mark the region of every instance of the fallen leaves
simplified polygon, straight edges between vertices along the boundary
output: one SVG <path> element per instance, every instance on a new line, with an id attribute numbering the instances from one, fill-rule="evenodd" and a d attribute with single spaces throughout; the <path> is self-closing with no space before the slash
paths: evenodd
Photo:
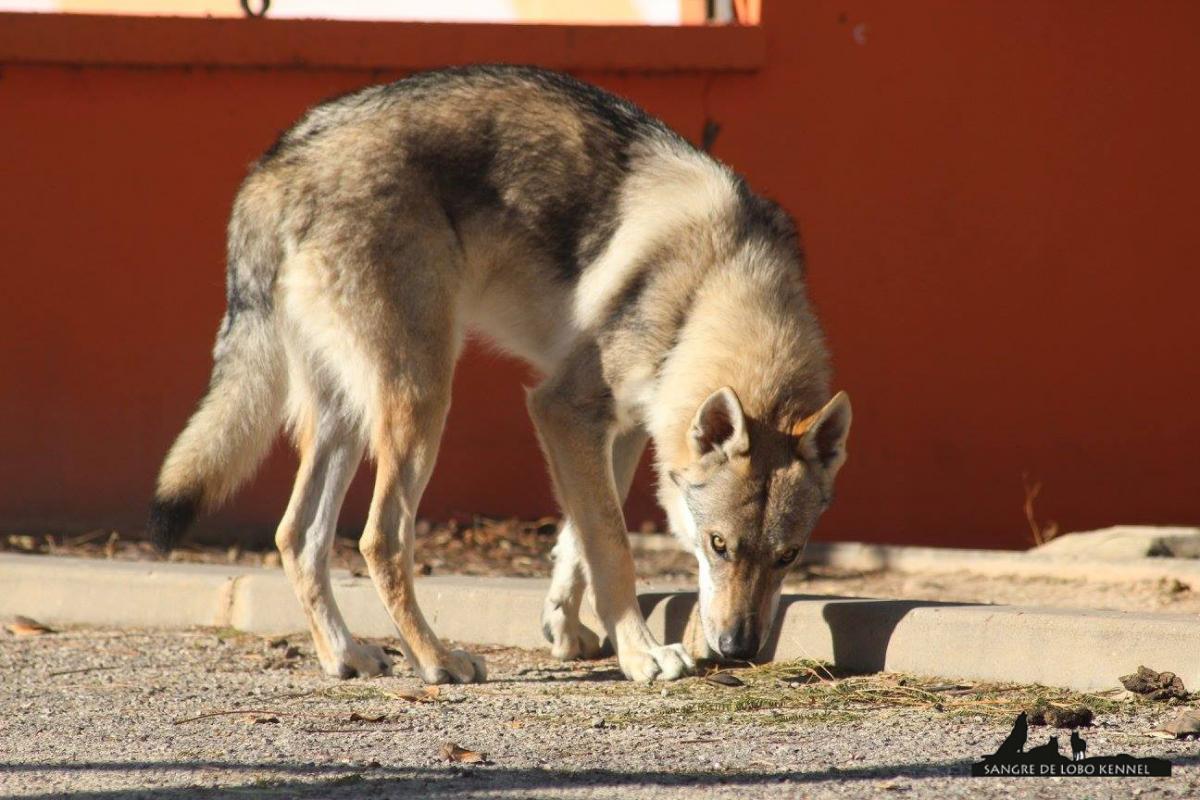
<path id="1" fill-rule="evenodd" d="M 433 702 L 437 700 L 441 693 L 440 687 L 436 685 L 429 685 L 418 691 L 411 691 L 407 690 L 392 692 L 387 692 L 386 696 L 395 699 L 418 703 L 427 702 Z"/>
<path id="2" fill-rule="evenodd" d="M 716 685 L 731 688 L 743 687 L 746 683 L 732 673 L 724 671 L 718 671 L 710 674 L 704 677 L 704 681 Z"/>
<path id="3" fill-rule="evenodd" d="M 15 616 L 10 621 L 5 624 L 5 628 L 14 636 L 22 637 L 37 636 L 56 632 L 53 629 L 37 621 L 27 617 L 21 616 Z"/>
<path id="4" fill-rule="evenodd" d="M 1186 710 L 1166 723 L 1150 732 L 1151 736 L 1169 739 L 1194 739 L 1200 737 L 1200 710 Z"/>
<path id="5" fill-rule="evenodd" d="M 463 748 L 456 743 L 447 741 L 443 743 L 440 749 L 439 754 L 441 758 L 449 762 L 455 763 L 478 764 L 484 764 L 488 763 L 488 758 L 486 753 L 471 750 Z"/>
<path id="6" fill-rule="evenodd" d="M 1137 672 L 1120 677 L 1119 680 L 1126 689 L 1140 696 L 1144 699 L 1159 701 L 1168 701 L 1174 699 L 1184 700 L 1188 698 L 1188 693 L 1185 688 L 1181 678 L 1172 672 L 1158 672 L 1144 666 L 1139 666 Z"/>

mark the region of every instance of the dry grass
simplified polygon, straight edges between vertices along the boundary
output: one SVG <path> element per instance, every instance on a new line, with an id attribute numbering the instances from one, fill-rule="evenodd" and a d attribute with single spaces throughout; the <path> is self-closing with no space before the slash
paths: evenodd
<path id="1" fill-rule="evenodd" d="M 1137 701 L 1124 699 L 1119 693 L 1080 693 L 1034 685 L 960 682 L 895 673 L 860 675 L 839 674 L 829 665 L 818 661 L 804 660 L 763 665 L 735 671 L 745 686 L 732 688 L 715 685 L 701 678 L 692 678 L 666 687 L 664 696 L 674 702 L 659 704 L 647 703 L 644 709 L 624 715 L 613 723 L 660 727 L 701 721 L 748 722 L 852 721 L 868 715 L 890 714 L 906 710 L 931 711 L 956 716 L 977 716 L 1009 721 L 1020 711 L 1039 705 L 1067 709 L 1085 705 L 1098 715 L 1132 708 Z M 651 690 L 663 694 L 661 686 Z"/>

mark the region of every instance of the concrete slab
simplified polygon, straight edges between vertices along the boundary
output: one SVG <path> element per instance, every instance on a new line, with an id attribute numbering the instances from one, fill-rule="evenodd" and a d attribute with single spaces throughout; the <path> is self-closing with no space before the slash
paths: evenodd
<path id="1" fill-rule="evenodd" d="M 855 543 L 810 543 L 805 552 L 804 562 L 863 571 L 888 570 L 919 574 L 964 572 L 985 576 L 1039 577 L 1120 583 L 1124 581 L 1174 579 L 1194 590 L 1200 590 L 1200 560 L 1172 558 L 1128 558 L 1116 561 L 1070 556 L 1049 555 L 1030 552 L 892 546 Z"/>
<path id="2" fill-rule="evenodd" d="M 1117 676 L 1134 671 L 1139 664 L 1178 673 L 1189 689 L 1200 688 L 1200 620 L 1193 616 L 790 595 L 781 602 L 779 626 L 766 654 L 778 659 L 817 658 L 860 671 L 890 670 L 968 679 L 1045 684 L 1083 690 L 1117 688 Z M 303 631 L 306 622 L 280 570 L 166 563 L 117 562 L 38 556 L 0 555 L 0 615 L 23 614 L 48 623 L 172 627 L 199 625 L 230 626 L 260 635 Z M 417 580 L 417 591 L 427 618 L 440 635 L 457 641 L 525 647 L 543 647 L 538 622 L 546 580 L 510 578 L 429 577 Z M 361 636 L 392 636 L 395 630 L 368 580 L 341 572 L 334 579 L 335 591 L 350 627 Z M 640 598 L 653 631 L 661 638 L 677 642 L 695 606 L 695 594 L 647 590 Z"/>
<path id="3" fill-rule="evenodd" d="M 255 570 L 248 568 L 160 562 L 126 562 L 0 553 L 0 615 L 21 614 L 62 624 L 112 625 L 167 627 L 228 624 L 235 579 Z"/>
<path id="4" fill-rule="evenodd" d="M 1200 559 L 1172 557 L 1136 557 L 1126 553 L 1118 558 L 1088 555 L 1085 548 L 1057 551 L 1053 549 L 1018 551 L 898 546 L 850 542 L 817 542 L 809 542 L 803 557 L 803 563 L 867 572 L 885 570 L 917 574 L 958 573 L 963 572 L 985 576 L 1038 577 L 1109 582 L 1173 579 L 1193 590 L 1200 590 Z M 675 537 L 658 534 L 630 534 L 630 542 L 635 552 L 683 551 L 683 546 Z M 1188 537 L 1182 535 L 1162 539 L 1168 546 L 1183 550 Z M 1191 529 L 1165 529 L 1180 532 Z"/>
<path id="5" fill-rule="evenodd" d="M 1074 532 L 1061 535 L 1033 549 L 1031 554 L 1097 559 L 1122 560 L 1133 558 L 1158 557 L 1197 558 L 1200 554 L 1200 528 L 1189 527 L 1142 526 L 1123 525 L 1090 531 Z"/>

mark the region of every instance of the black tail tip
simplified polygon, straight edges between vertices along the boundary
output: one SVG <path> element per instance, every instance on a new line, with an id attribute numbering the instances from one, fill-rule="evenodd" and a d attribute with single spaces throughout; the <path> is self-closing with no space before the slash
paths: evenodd
<path id="1" fill-rule="evenodd" d="M 151 505 L 147 529 L 150 537 L 157 550 L 164 555 L 170 553 L 196 517 L 199 504 L 196 498 L 156 498 Z"/>

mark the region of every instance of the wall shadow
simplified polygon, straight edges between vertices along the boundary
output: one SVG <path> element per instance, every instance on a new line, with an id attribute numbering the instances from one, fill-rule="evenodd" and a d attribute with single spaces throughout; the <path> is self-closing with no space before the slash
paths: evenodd
<path id="1" fill-rule="evenodd" d="M 888 646 L 898 624 L 914 609 L 932 607 L 956 607 L 977 606 L 982 604 L 910 600 L 877 599 L 823 595 L 786 594 L 781 598 L 779 610 L 770 636 L 757 660 L 764 663 L 775 658 L 781 635 L 781 621 L 791 605 L 821 603 L 821 616 L 829 628 L 834 666 L 854 672 L 876 672 L 885 669 Z M 662 620 L 667 642 L 680 642 L 692 616 L 698 610 L 696 593 L 663 593 L 642 593 L 639 598 L 643 613 L 652 621 Z"/>
<path id="2" fill-rule="evenodd" d="M 457 797 L 492 796 L 507 791 L 540 791 L 559 792 L 570 787 L 590 787 L 596 789 L 630 787 L 744 787 L 748 790 L 789 783 L 802 784 L 872 780 L 906 777 L 918 779 L 969 775 L 968 759 L 842 769 L 834 767 L 813 771 L 687 771 L 587 769 L 570 770 L 485 767 L 397 768 L 358 769 L 347 766 L 316 767 L 285 763 L 232 763 L 215 761 L 119 762 L 85 762 L 34 764 L 0 764 L 0 774 L 27 772 L 164 772 L 206 770 L 271 773 L 280 776 L 239 786 L 103 789 L 25 795 L 26 800 L 49 800 L 56 797 L 77 800 L 130 800 L 150 797 L 165 800 L 235 796 L 242 798 L 393 797 Z M 298 775 L 306 775 L 310 780 L 297 780 Z"/>

